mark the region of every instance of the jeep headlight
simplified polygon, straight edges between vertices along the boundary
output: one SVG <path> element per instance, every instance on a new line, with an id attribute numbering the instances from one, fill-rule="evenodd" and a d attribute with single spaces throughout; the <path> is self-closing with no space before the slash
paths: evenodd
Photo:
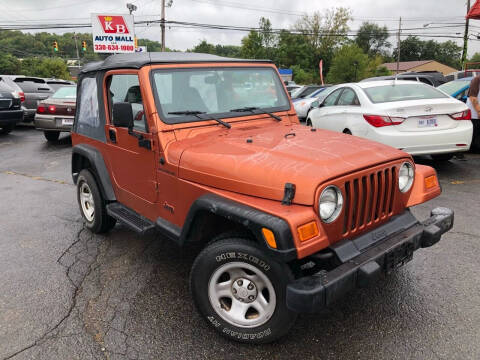
<path id="1" fill-rule="evenodd" d="M 398 178 L 399 190 L 403 193 L 405 193 L 409 191 L 412 186 L 414 179 L 414 169 L 413 165 L 409 162 L 406 162 L 401 165 L 399 172 Z"/>
<path id="2" fill-rule="evenodd" d="M 331 185 L 323 190 L 320 196 L 319 203 L 319 212 L 321 220 L 326 223 L 330 223 L 336 220 L 340 213 L 342 209 L 343 205 L 343 197 L 341 192 L 339 188 L 335 186 Z"/>

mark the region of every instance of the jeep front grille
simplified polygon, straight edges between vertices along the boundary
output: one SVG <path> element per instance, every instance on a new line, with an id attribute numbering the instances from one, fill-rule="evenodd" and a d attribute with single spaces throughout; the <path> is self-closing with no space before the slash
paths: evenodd
<path id="1" fill-rule="evenodd" d="M 344 184 L 344 193 L 345 199 L 344 205 L 343 228 L 342 237 L 353 235 L 375 224 L 388 219 L 393 215 L 395 197 L 397 186 L 397 173 L 395 165 L 366 174 L 361 174 L 348 179 Z"/>

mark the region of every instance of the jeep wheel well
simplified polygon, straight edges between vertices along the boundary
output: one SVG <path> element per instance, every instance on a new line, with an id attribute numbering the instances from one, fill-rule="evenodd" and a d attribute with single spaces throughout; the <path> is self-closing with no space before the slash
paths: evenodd
<path id="1" fill-rule="evenodd" d="M 88 158 L 77 153 L 72 154 L 72 174 L 76 174 L 80 173 L 80 171 L 84 169 L 88 169 L 92 172 L 92 166 Z"/>
<path id="2" fill-rule="evenodd" d="M 250 229 L 238 223 L 216 214 L 206 211 L 200 211 L 196 215 L 186 239 L 186 243 L 203 243 L 207 244 L 213 240 L 217 240 L 224 237 L 221 235 L 230 233 L 239 236 L 256 241 L 258 241 Z"/>

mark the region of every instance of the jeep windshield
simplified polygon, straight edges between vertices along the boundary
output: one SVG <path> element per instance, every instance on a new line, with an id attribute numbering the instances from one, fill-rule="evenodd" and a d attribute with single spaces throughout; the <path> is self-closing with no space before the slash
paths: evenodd
<path id="1" fill-rule="evenodd" d="M 163 121 L 169 124 L 173 124 L 206 120 L 218 118 L 222 119 L 243 116 L 247 114 L 258 114 L 289 110 L 290 104 L 282 83 L 274 69 L 266 67 L 261 68 L 253 67 L 208 67 L 210 68 L 168 69 L 154 70 L 153 75 L 153 85 L 158 111 Z M 255 111 L 248 111 L 244 109 L 255 109 Z"/>

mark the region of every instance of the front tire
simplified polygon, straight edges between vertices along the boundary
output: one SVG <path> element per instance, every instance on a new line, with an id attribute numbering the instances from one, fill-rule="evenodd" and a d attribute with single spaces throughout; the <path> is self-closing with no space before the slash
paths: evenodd
<path id="1" fill-rule="evenodd" d="M 308 126 L 312 127 L 312 122 L 310 118 L 307 118 L 306 122 L 306 126 Z"/>
<path id="2" fill-rule="evenodd" d="M 190 286 L 193 298 L 198 310 L 207 321 L 220 333 L 229 339 L 241 342 L 258 344 L 271 342 L 285 335 L 293 324 L 297 315 L 286 307 L 286 287 L 293 278 L 290 270 L 286 264 L 277 262 L 266 255 L 254 242 L 241 238 L 229 238 L 209 244 L 197 257 L 192 267 L 190 279 Z"/>
<path id="3" fill-rule="evenodd" d="M 116 220 L 108 215 L 106 211 L 106 205 L 95 179 L 90 171 L 84 168 L 79 174 L 77 181 L 77 199 L 83 219 L 84 218 L 86 225 L 84 225 L 94 233 L 104 233 L 109 231 L 115 226 Z"/>
<path id="4" fill-rule="evenodd" d="M 58 141 L 60 133 L 61 132 L 55 131 L 44 131 L 44 135 L 47 141 L 50 142 L 54 142 Z"/>

